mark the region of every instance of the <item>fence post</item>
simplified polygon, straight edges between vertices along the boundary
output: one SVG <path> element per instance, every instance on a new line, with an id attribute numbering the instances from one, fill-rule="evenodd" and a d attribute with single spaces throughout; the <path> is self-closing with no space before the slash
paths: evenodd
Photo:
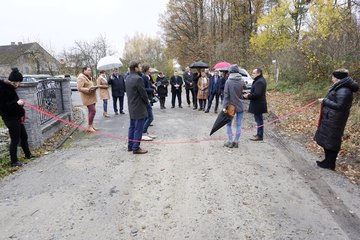
<path id="1" fill-rule="evenodd" d="M 28 141 L 30 148 L 35 148 L 40 147 L 43 143 L 42 132 L 40 124 L 40 117 L 37 111 L 25 105 L 24 107 L 26 113 L 25 126 L 28 136 Z M 37 99 L 37 82 L 27 82 L 25 83 L 21 83 L 20 87 L 16 90 L 19 98 L 35 106 L 38 106 Z"/>
<path id="2" fill-rule="evenodd" d="M 70 78 L 64 78 L 66 79 L 62 80 L 62 86 L 61 84 L 62 90 L 63 101 L 64 107 L 64 112 L 66 113 L 70 113 L 70 120 L 72 120 L 72 100 L 71 95 L 72 97 L 72 92 L 70 86 Z"/>

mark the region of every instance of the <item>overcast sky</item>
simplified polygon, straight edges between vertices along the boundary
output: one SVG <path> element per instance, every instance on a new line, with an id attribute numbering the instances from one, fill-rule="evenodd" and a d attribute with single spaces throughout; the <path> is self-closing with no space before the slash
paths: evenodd
<path id="1" fill-rule="evenodd" d="M 1 26 L 0 45 L 8 45 L 12 42 L 31 42 L 36 41 L 41 43 L 46 48 L 52 48 L 57 54 L 65 48 L 73 46 L 74 41 L 84 40 L 89 41 L 95 40 L 100 34 L 104 35 L 114 50 L 121 54 L 124 47 L 124 42 L 126 37 L 131 37 L 137 32 L 146 34 L 153 37 L 157 36 L 161 30 L 159 26 L 159 14 L 164 12 L 166 8 L 167 0 L 2 0 L 0 18 Z"/>

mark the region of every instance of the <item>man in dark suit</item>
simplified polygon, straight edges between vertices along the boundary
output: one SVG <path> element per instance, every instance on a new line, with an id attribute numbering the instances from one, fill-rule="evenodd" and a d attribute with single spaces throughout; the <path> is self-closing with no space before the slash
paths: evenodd
<path id="1" fill-rule="evenodd" d="M 120 114 L 125 114 L 123 110 L 124 97 L 126 90 L 124 78 L 119 72 L 118 68 L 113 69 L 113 73 L 109 78 L 108 84 L 111 85 L 113 102 L 113 106 L 115 114 L 118 115 L 117 101 L 119 100 L 119 104 Z"/>
<path id="2" fill-rule="evenodd" d="M 191 72 L 189 67 L 187 66 L 183 75 L 183 79 L 185 83 L 186 97 L 187 103 L 190 108 L 191 101 L 190 100 L 190 93 L 191 91 L 192 99 L 194 98 L 193 93 L 193 76 L 192 72 Z M 195 108 L 195 103 L 194 106 Z"/>
<path id="3" fill-rule="evenodd" d="M 180 108 L 182 108 L 181 104 L 182 104 L 181 96 L 182 90 L 183 81 L 181 77 L 179 76 L 177 71 L 175 71 L 173 76 L 171 77 L 170 81 L 172 96 L 172 107 L 170 108 L 174 108 L 175 106 L 175 100 L 177 96 L 178 102 L 179 109 Z"/>
<path id="4" fill-rule="evenodd" d="M 254 81 L 251 88 L 251 92 L 249 94 L 245 94 L 243 98 L 251 100 L 250 101 L 249 108 L 249 112 L 254 114 L 254 116 L 257 126 L 257 134 L 253 136 L 254 137 L 249 140 L 256 141 L 262 141 L 263 139 L 263 133 L 264 129 L 263 124 L 263 113 L 267 113 L 266 89 L 266 81 L 263 76 L 262 74 L 262 70 L 259 68 L 257 68 L 252 71 L 252 76 L 254 80 Z"/>
<path id="5" fill-rule="evenodd" d="M 147 107 L 150 103 L 149 102 L 148 96 L 145 90 L 145 86 L 144 81 L 141 76 L 141 66 L 139 62 L 130 62 L 130 73 L 127 77 L 125 83 L 127 91 L 128 106 L 130 118 L 130 125 L 128 133 L 128 151 L 133 151 L 134 154 L 143 154 L 148 152 L 140 148 L 140 144 L 143 132 L 144 120 L 147 116 Z"/>
<path id="6" fill-rule="evenodd" d="M 214 96 L 215 98 L 215 113 L 217 113 L 218 106 L 219 104 L 219 100 L 221 93 L 221 89 L 220 89 L 222 81 L 221 77 L 219 75 L 218 71 L 214 71 L 214 76 L 211 76 L 210 81 L 209 90 L 208 107 L 205 113 L 208 113 L 210 110 Z"/>

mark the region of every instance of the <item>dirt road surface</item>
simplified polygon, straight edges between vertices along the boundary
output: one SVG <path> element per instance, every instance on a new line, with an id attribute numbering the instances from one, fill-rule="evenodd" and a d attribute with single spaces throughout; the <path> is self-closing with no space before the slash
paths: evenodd
<path id="1" fill-rule="evenodd" d="M 267 127 L 264 142 L 250 142 L 253 131 L 243 132 L 238 150 L 223 147 L 223 139 L 196 143 L 176 144 L 142 143 L 142 147 L 150 151 L 146 155 L 137 155 L 127 152 L 126 142 L 108 137 L 79 132 L 60 149 L 29 164 L 0 182 L 0 239 L 218 239 L 360 239 L 360 190 L 338 174 L 317 168 L 315 162 L 319 158 L 308 153 L 302 146 L 280 134 L 272 127 Z M 167 101 L 167 110 L 160 110 L 158 104 L 154 108 L 155 121 L 149 132 L 158 136 L 157 142 L 179 142 L 206 139 L 216 116 L 213 112 L 206 114 L 188 107 L 171 109 Z M 101 132 L 126 138 L 129 119 L 128 114 L 116 116 L 112 112 L 110 120 L 101 116 L 101 104 L 98 104 L 95 123 Z M 253 115 L 246 113 L 244 117 L 243 130 L 254 126 Z M 225 135 L 225 129 L 221 129 L 214 137 Z M 74 93 L 74 102 L 78 102 L 77 93 Z"/>

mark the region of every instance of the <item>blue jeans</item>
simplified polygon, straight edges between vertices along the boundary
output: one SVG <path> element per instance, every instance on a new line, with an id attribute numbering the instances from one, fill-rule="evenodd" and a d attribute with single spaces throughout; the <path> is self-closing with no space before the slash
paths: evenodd
<path id="1" fill-rule="evenodd" d="M 145 118 L 143 126 L 143 133 L 147 133 L 147 130 L 150 125 L 154 119 L 153 114 L 152 106 L 151 105 L 147 105 L 147 110 L 148 116 L 149 117 Z"/>
<path id="2" fill-rule="evenodd" d="M 255 121 L 257 126 L 257 136 L 261 138 L 263 138 L 264 127 L 262 125 L 264 124 L 263 119 L 263 114 L 254 114 Z M 262 127 L 259 127 L 260 126 Z"/>
<path id="3" fill-rule="evenodd" d="M 142 132 L 144 123 L 144 119 L 130 119 L 130 125 L 128 133 L 128 139 L 129 137 L 128 144 L 128 149 L 130 149 L 134 151 L 138 150 L 140 147 L 140 143 L 142 136 Z M 133 140 L 135 141 L 132 141 Z"/>
<path id="4" fill-rule="evenodd" d="M 108 100 L 107 99 L 103 99 L 103 108 L 104 112 L 107 112 Z"/>
<path id="5" fill-rule="evenodd" d="M 236 130 L 234 142 L 238 142 L 240 137 L 241 131 L 242 122 L 243 116 L 243 112 L 237 112 L 236 115 Z M 232 128 L 232 124 L 233 118 L 227 125 L 227 129 L 228 139 L 231 143 L 233 138 Z"/>

